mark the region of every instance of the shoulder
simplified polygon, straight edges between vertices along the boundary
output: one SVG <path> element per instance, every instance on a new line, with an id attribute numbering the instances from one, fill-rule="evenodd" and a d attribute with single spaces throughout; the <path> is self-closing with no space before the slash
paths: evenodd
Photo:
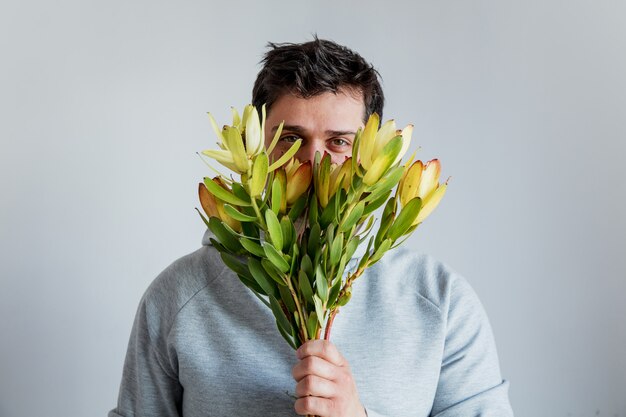
<path id="1" fill-rule="evenodd" d="M 462 307 L 462 302 L 476 302 L 477 298 L 473 290 L 465 278 L 449 266 L 430 255 L 416 252 L 406 247 L 401 247 L 389 251 L 378 263 L 371 267 L 371 274 L 383 277 L 387 285 L 392 283 L 406 291 L 412 291 L 435 306 L 444 314 L 452 308 Z"/>
<path id="2" fill-rule="evenodd" d="M 151 339 L 155 340 L 166 337 L 179 312 L 193 299 L 227 271 L 216 249 L 209 245 L 203 245 L 202 247 L 191 253 L 181 257 L 170 264 L 154 279 L 145 292 L 140 302 L 136 318 L 146 326 Z"/>

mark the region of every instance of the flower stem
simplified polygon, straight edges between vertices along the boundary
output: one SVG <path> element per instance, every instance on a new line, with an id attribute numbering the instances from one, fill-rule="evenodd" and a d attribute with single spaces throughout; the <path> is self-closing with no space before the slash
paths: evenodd
<path id="1" fill-rule="evenodd" d="M 263 230 L 263 231 L 267 232 L 267 227 L 265 221 L 265 220 L 261 214 L 261 213 L 256 202 L 256 199 L 253 197 L 251 197 L 251 203 Z"/>
<path id="2" fill-rule="evenodd" d="M 302 334 L 304 341 L 309 340 L 309 336 L 307 332 L 306 321 L 307 323 L 307 318 L 304 314 L 304 310 L 303 310 L 298 297 L 292 284 L 290 276 L 286 275 L 283 278 L 283 279 L 287 285 L 293 299 L 296 305 L 296 308 L 300 317 L 301 324 Z"/>
<path id="3" fill-rule="evenodd" d="M 324 335 L 324 340 L 329 340 L 330 338 L 331 329 L 336 315 L 339 311 L 339 308 L 335 308 L 337 309 L 332 310 L 329 317 L 326 327 Z"/>

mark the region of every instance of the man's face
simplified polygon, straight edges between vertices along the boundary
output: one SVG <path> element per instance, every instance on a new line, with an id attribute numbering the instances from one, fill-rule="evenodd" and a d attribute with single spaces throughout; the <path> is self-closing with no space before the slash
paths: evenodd
<path id="1" fill-rule="evenodd" d="M 281 137 L 272 155 L 276 159 L 287 150 L 298 139 L 302 139 L 302 143 L 296 155 L 300 161 L 313 161 L 317 150 L 322 156 L 326 150 L 331 156 L 333 163 L 341 163 L 352 154 L 352 145 L 357 130 L 363 127 L 363 117 L 365 109 L 361 95 L 349 90 L 341 90 L 336 94 L 329 91 L 307 99 L 288 94 L 282 96 L 274 102 L 267 115 L 265 136 L 268 147 L 280 123 L 284 121 Z"/>

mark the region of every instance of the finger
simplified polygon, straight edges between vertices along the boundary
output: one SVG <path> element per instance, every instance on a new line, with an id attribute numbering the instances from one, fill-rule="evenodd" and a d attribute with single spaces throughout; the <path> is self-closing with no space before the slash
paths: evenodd
<path id="1" fill-rule="evenodd" d="M 297 414 L 302 415 L 328 416 L 331 415 L 332 405 L 332 401 L 325 398 L 310 396 L 298 398 L 295 403 L 295 410 Z"/>
<path id="2" fill-rule="evenodd" d="M 336 384 L 326 379 L 313 375 L 308 375 L 300 380 L 296 385 L 295 393 L 298 398 L 309 396 L 328 398 L 333 397 L 337 390 Z"/>
<path id="3" fill-rule="evenodd" d="M 295 380 L 299 381 L 303 378 L 309 375 L 313 375 L 330 380 L 336 379 L 338 371 L 337 366 L 317 356 L 308 356 L 296 363 L 296 364 L 292 369 L 292 374 Z"/>
<path id="4" fill-rule="evenodd" d="M 337 366 L 343 366 L 347 363 L 334 344 L 326 340 L 312 340 L 303 344 L 296 352 L 297 358 L 302 359 L 308 356 L 316 356 L 326 360 Z"/>

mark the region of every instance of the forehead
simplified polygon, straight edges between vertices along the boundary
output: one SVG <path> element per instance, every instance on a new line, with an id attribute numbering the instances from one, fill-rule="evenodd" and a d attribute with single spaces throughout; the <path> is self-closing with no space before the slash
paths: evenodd
<path id="1" fill-rule="evenodd" d="M 363 119 L 365 108 L 362 95 L 359 91 L 349 90 L 340 90 L 336 93 L 325 92 L 309 98 L 305 98 L 290 94 L 281 95 L 272 105 L 267 116 L 267 124 L 269 128 L 273 128 L 284 120 L 286 125 L 296 125 L 311 129 L 322 128 L 326 129 L 339 130 L 357 129 L 363 125 Z"/>

